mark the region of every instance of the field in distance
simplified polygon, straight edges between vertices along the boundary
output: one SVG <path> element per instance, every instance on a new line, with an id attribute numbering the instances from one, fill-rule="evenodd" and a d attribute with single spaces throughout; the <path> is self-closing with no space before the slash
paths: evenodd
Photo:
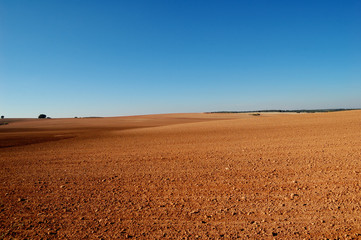
<path id="1" fill-rule="evenodd" d="M 145 239 L 217 239 L 221 238 L 290 239 L 340 238 L 344 239 L 361 238 L 361 185 L 361 110 L 305 114 L 271 113 L 256 115 L 247 113 L 169 114 L 106 118 L 48 119 L 1 119 L 9 124 L 0 126 L 0 239 L 27 239 L 54 238 L 85 239 L 91 238 L 116 239 L 132 238 Z"/>

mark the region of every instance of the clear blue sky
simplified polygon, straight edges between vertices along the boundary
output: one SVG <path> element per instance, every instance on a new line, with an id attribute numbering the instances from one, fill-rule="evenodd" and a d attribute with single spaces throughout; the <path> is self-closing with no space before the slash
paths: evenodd
<path id="1" fill-rule="evenodd" d="M 345 108 L 361 108 L 361 1 L 333 0 L 278 1 L 260 0 L 238 1 L 205 1 L 189 0 L 173 1 L 131 0 L 127 1 L 51 0 L 0 0 L 0 114 L 9 117 L 37 117 L 41 112 L 53 117 L 96 116 L 114 116 L 155 113 L 182 112 L 198 112 L 224 110 Z"/>

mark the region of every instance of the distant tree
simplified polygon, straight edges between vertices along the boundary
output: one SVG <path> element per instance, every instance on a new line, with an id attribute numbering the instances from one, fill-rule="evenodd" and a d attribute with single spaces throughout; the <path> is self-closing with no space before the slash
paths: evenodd
<path id="1" fill-rule="evenodd" d="M 45 119 L 46 117 L 46 115 L 45 114 L 41 114 L 37 117 L 40 119 Z"/>
<path id="2" fill-rule="evenodd" d="M 4 119 L 4 116 L 2 114 L 1 119 Z"/>

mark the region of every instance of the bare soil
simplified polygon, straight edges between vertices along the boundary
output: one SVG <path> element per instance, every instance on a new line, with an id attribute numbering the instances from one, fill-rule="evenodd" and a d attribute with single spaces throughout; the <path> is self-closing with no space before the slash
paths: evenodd
<path id="1" fill-rule="evenodd" d="M 107 118 L 67 119 L 29 119 L 21 121 L 13 120 L 7 125 L 0 125 L 0 239 L 223 239 L 361 239 L 361 111 L 346 111 L 333 113 L 293 114 L 262 114 L 258 117 L 247 114 L 172 114 Z"/>

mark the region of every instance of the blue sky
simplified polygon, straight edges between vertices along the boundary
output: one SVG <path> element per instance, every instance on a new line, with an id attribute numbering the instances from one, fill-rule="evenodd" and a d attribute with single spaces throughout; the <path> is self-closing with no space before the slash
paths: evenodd
<path id="1" fill-rule="evenodd" d="M 361 1 L 351 1 L 276 1 L 261 0 L 239 1 L 167 1 L 139 1 L 33 0 L 0 0 L 0 114 L 9 117 L 37 117 L 41 112 L 53 117 L 96 116 L 114 116 L 159 113 L 184 112 L 199 112 L 225 110 L 343 108 L 361 108 Z"/>

